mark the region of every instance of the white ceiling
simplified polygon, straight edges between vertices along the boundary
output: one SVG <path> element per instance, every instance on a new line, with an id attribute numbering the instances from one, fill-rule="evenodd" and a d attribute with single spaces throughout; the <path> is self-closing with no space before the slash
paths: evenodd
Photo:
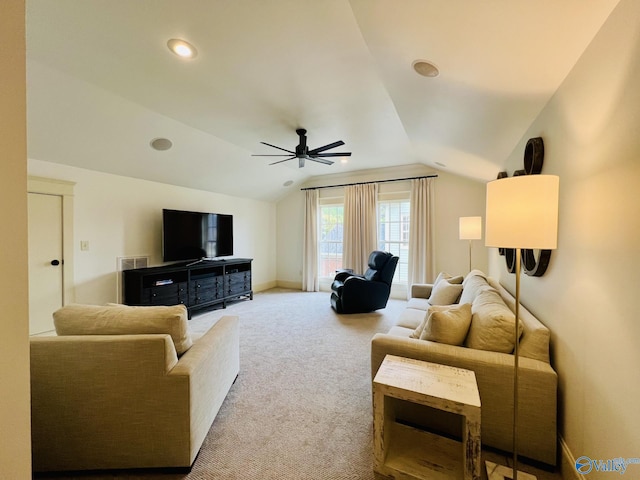
<path id="1" fill-rule="evenodd" d="M 619 0 L 202 0 L 27 0 L 28 153 L 31 158 L 250 198 L 274 201 L 313 176 L 419 163 L 481 180 L 493 179 L 522 136 L 560 84 Z M 293 150 L 298 143 L 295 128 L 307 128 L 310 149 L 342 139 L 346 145 L 333 151 L 353 151 L 347 164 L 322 165 L 309 162 L 300 170 L 295 160 L 269 167 L 274 158 L 250 155 L 281 153 L 258 143 L 262 141 Z M 200 52 L 195 59 L 183 60 L 170 53 L 165 44 L 172 37 L 192 42 Z M 442 72 L 436 78 L 419 77 L 410 67 L 417 58 L 434 62 Z M 150 148 L 149 142 L 156 137 L 170 138 L 174 148 L 161 153 Z M 293 180 L 293 186 L 282 187 L 286 180 Z"/>

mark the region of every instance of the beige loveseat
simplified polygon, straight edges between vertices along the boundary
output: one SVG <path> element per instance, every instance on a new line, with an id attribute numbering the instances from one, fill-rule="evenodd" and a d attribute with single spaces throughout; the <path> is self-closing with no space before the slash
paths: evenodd
<path id="1" fill-rule="evenodd" d="M 514 298 L 499 284 L 475 269 L 464 280 L 460 300 L 471 304 L 472 317 L 469 332 L 461 345 L 453 345 L 411 337 L 424 320 L 430 307 L 428 299 L 432 293 L 432 285 L 414 285 L 407 309 L 403 312 L 396 325 L 386 334 L 375 334 L 371 344 L 371 357 L 372 379 L 387 354 L 411 358 L 468 369 L 475 372 L 481 399 L 481 444 L 507 451 L 512 451 L 513 391 L 513 373 L 514 357 L 504 345 L 495 347 L 503 352 L 468 347 L 473 328 L 476 347 L 491 348 L 491 344 L 477 343 L 478 334 L 489 332 L 478 332 L 478 327 L 491 328 L 477 320 L 483 299 L 494 297 L 504 302 L 512 313 L 515 305 Z M 521 305 L 520 314 L 522 332 L 519 344 L 519 379 L 518 450 L 520 455 L 551 465 L 556 465 L 557 434 L 557 375 L 549 363 L 549 330 Z M 397 405 L 397 416 L 406 422 L 456 435 L 460 432 L 459 420 L 436 411 L 408 404 Z M 489 342 L 500 334 L 492 331 L 489 335 Z M 513 339 L 514 323 L 508 329 Z"/>
<path id="2" fill-rule="evenodd" d="M 141 307 L 72 305 L 63 307 L 53 315 L 58 336 L 31 338 L 32 449 L 34 471 L 53 471 L 173 467 L 190 468 L 228 392 L 239 372 L 239 338 L 237 317 L 224 316 L 200 338 L 193 342 L 187 324 L 187 312 L 185 306 L 163 307 Z"/>

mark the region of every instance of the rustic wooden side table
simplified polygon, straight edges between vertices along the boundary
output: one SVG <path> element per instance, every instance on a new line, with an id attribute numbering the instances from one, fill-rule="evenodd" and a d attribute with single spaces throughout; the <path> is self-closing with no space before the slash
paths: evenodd
<path id="1" fill-rule="evenodd" d="M 398 479 L 443 479 L 455 478 L 467 480 L 479 480 L 481 476 L 481 441 L 480 437 L 481 415 L 481 404 L 474 371 L 411 359 L 387 355 L 373 381 L 374 437 L 374 471 L 380 474 Z M 394 410 L 394 399 L 409 401 L 464 416 L 461 442 L 396 422 Z"/>

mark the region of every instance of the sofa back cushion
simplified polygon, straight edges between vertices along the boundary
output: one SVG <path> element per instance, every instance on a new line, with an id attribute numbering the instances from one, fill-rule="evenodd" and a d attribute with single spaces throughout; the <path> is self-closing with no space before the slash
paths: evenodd
<path id="1" fill-rule="evenodd" d="M 550 363 L 549 347 L 550 343 L 550 330 L 543 324 L 530 312 L 525 307 L 521 305 L 519 311 L 520 320 L 523 327 L 523 332 L 520 338 L 519 347 L 519 355 L 525 357 L 534 359 Z M 488 278 L 490 285 L 497 290 L 511 311 L 515 311 L 515 298 L 509 294 L 503 286 L 493 279 Z"/>
<path id="2" fill-rule="evenodd" d="M 488 290 L 481 290 L 472 302 L 472 319 L 468 334 L 464 346 L 480 350 L 486 350 L 505 353 L 512 353 L 515 346 L 515 315 L 507 306 L 497 291 L 492 288 Z M 519 325 L 519 336 L 523 326 Z"/>
<path id="3" fill-rule="evenodd" d="M 177 354 L 181 355 L 192 346 L 192 340 L 188 328 L 188 319 L 187 310 L 184 305 L 168 306 L 130 306 L 113 304 L 105 306 L 91 305 L 71 304 L 58 309 L 53 315 L 55 328 L 57 335 L 65 336 L 72 335 L 120 335 L 143 334 L 168 334 L 172 338 Z"/>
<path id="4" fill-rule="evenodd" d="M 469 273 L 465 278 L 462 284 L 463 286 L 463 290 L 460 299 L 460 303 L 473 303 L 473 301 L 480 292 L 481 291 L 490 288 L 489 284 L 486 277 L 482 272 L 476 270 Z"/>

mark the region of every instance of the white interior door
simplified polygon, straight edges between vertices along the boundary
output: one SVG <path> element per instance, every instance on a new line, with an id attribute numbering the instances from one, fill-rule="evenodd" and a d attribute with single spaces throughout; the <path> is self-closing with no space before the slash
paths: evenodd
<path id="1" fill-rule="evenodd" d="M 29 306 L 30 334 L 36 334 L 54 330 L 52 313 L 63 305 L 63 261 L 62 254 L 63 250 L 62 207 L 62 196 L 33 193 L 28 193 L 29 292 Z"/>

